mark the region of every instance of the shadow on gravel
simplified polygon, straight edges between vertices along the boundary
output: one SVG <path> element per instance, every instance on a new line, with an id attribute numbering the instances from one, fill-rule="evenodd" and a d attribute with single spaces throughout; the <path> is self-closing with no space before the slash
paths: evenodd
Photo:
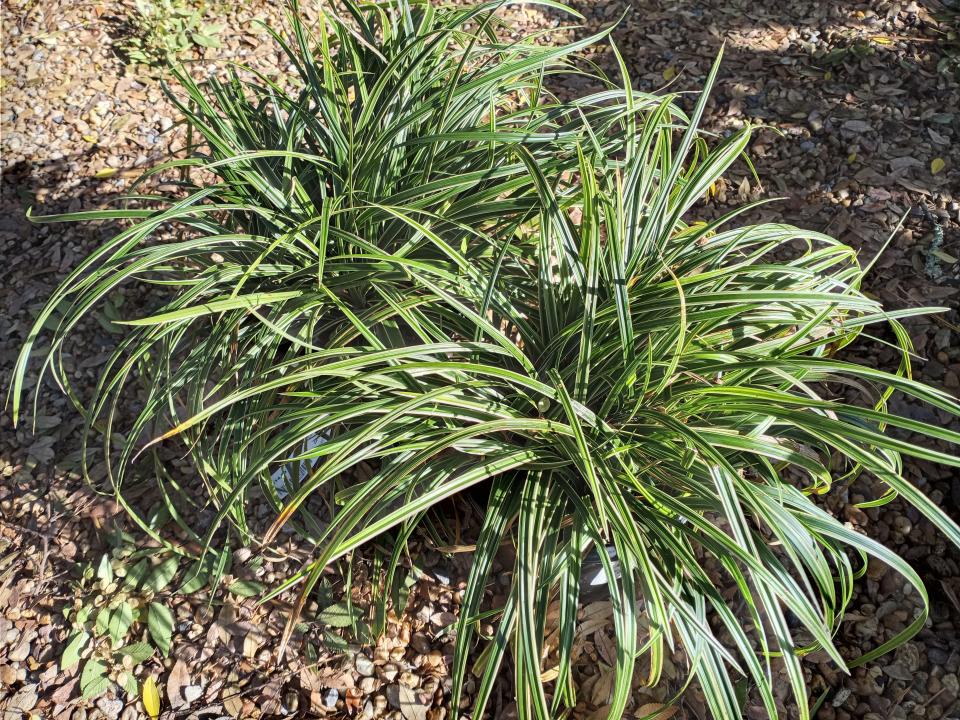
<path id="1" fill-rule="evenodd" d="M 24 327 L 10 327 L 24 304 L 42 301 L 46 291 L 75 266 L 100 239 L 116 234 L 121 226 L 116 222 L 39 224 L 31 221 L 27 215 L 40 216 L 100 208 L 120 195 L 122 190 L 117 180 L 77 175 L 85 154 L 44 162 L 19 162 L 6 169 L 0 182 L 0 247 L 7 247 L 11 262 L 5 263 L 0 273 L 0 304 L 5 310 L 0 316 L 0 333 L 5 339 L 9 351 L 19 343 L 26 331 Z M 9 367 L 4 361 L 3 370 Z"/>

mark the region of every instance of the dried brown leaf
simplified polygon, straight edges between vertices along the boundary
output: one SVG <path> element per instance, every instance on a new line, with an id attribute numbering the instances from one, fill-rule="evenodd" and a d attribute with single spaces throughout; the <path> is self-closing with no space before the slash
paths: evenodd
<path id="1" fill-rule="evenodd" d="M 189 671 L 185 662 L 181 660 L 177 660 L 167 677 L 166 682 L 166 692 L 168 700 L 172 709 L 177 710 L 187 704 L 182 692 L 183 687 L 190 684 L 190 676 Z"/>

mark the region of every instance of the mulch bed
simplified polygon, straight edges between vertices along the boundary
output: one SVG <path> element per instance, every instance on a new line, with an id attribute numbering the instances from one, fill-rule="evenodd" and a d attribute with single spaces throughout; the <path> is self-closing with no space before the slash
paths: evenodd
<path id="1" fill-rule="evenodd" d="M 722 43 L 726 45 L 724 65 L 705 120 L 707 129 L 721 134 L 749 123 L 764 125 L 750 148 L 763 186 L 737 166 L 703 217 L 748 199 L 779 196 L 785 199 L 752 212 L 749 221 L 777 219 L 830 233 L 873 256 L 893 232 L 894 238 L 864 284 L 891 308 L 937 304 L 950 310 L 906 324 L 918 353 L 916 377 L 956 394 L 960 385 L 960 80 L 959 6 L 946 0 L 836 3 L 807 0 L 651 0 L 634 4 L 613 34 L 639 90 L 696 90 Z M 51 290 L 112 229 L 95 225 L 34 226 L 25 219 L 26 207 L 43 214 L 93 207 L 119 192 L 175 143 L 174 114 L 155 77 L 129 64 L 116 52 L 131 5 L 113 0 L 87 3 L 5 0 L 0 215 L 0 384 L 7 387 L 16 354 L 36 311 Z M 411 553 L 408 606 L 372 647 L 331 641 L 343 632 L 318 623 L 299 634 L 296 651 L 278 668 L 273 661 L 285 604 L 257 606 L 251 597 L 220 591 L 212 604 L 203 592 L 170 600 L 176 621 L 170 657 L 150 659 L 131 671 L 160 682 L 164 717 L 354 716 L 436 720 L 444 719 L 453 623 L 469 561 L 469 552 L 439 552 L 423 539 Z M 119 507 L 85 487 L 78 474 L 80 418 L 56 388 L 44 385 L 36 433 L 26 424 L 14 430 L 8 406 L 0 415 L 0 701 L 6 717 L 130 719 L 143 716 L 143 706 L 114 690 L 93 701 L 81 701 L 77 668 L 61 672 L 58 661 L 70 629 L 62 610 L 84 599 L 76 571 L 109 551 L 112 532 L 125 526 Z M 808 657 L 811 692 L 828 694 L 818 716 L 826 720 L 960 717 L 960 554 L 913 510 L 899 502 L 861 511 L 854 504 L 878 493 L 866 478 L 825 498 L 830 510 L 910 560 L 926 581 L 933 605 L 926 629 L 895 653 L 842 676 L 821 653 Z M 838 638 L 844 653 L 852 659 L 902 629 L 913 617 L 920 600 L 883 566 L 869 565 Z M 252 21 L 258 17 L 278 26 L 280 13 L 269 3 L 250 2 L 224 8 L 223 48 L 203 50 L 191 67 L 196 74 L 215 70 L 217 61 L 240 60 L 273 73 L 282 68 L 279 53 Z M 587 604 L 576 672 L 582 691 L 576 717 L 602 717 L 612 652 L 608 604 Z M 559 29 L 566 20 L 543 8 L 510 6 L 507 13 L 515 29 L 551 27 L 553 41 L 590 32 L 622 17 L 627 2 L 578 0 L 572 3 L 586 17 L 583 28 Z M 90 388 L 118 335 L 107 318 L 87 325 L 65 361 L 81 392 Z M 960 477 L 941 467 L 912 461 L 906 476 L 952 513 L 960 504 Z M 256 566 L 240 551 L 229 579 L 268 583 L 282 574 L 286 560 Z M 882 343 L 865 341 L 846 354 L 877 368 L 895 369 L 899 357 Z M 938 426 L 951 420 L 934 410 L 893 398 L 895 411 Z M 372 566 L 359 558 L 352 577 L 354 598 L 360 603 L 371 597 Z M 665 688 L 638 689 L 631 712 L 648 712 L 668 694 Z M 696 688 L 688 693 L 674 717 L 706 717 Z M 592 59 L 615 76 L 616 66 L 609 50 L 597 47 Z M 491 713 L 512 716 L 508 684 Z M 342 590 L 343 578 L 334 569 L 328 578 L 333 591 Z M 464 544 L 476 518 L 463 510 Z M 762 718 L 761 707 L 747 703 L 746 716 Z M 324 615 L 320 603 L 308 608 L 308 616 Z"/>

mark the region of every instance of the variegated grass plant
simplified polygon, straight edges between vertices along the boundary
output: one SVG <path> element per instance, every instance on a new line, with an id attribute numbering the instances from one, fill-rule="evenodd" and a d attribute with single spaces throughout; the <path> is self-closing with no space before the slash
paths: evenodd
<path id="1" fill-rule="evenodd" d="M 495 3 L 450 10 L 402 0 L 361 6 L 349 0 L 309 30 L 293 13 L 290 36 L 275 35 L 296 71 L 285 86 L 251 73 L 199 84 L 178 70 L 179 108 L 197 142 L 187 155 L 156 171 L 182 170 L 179 193 L 134 195 L 126 207 L 39 218 L 46 222 L 111 219 L 134 221 L 85 260 L 50 298 L 22 350 L 11 395 L 18 415 L 28 363 L 45 326 L 55 326 L 42 369 L 71 391 L 58 359 L 79 321 L 126 282 L 149 283 L 154 310 L 131 320 L 91 399 L 74 398 L 87 417 L 88 435 L 103 437 L 115 496 L 153 533 L 127 500 L 137 456 L 157 456 L 159 442 L 184 449 L 202 483 L 202 494 L 177 482 L 158 461 L 147 482 L 186 535 L 218 557 L 231 542 L 269 544 L 288 525 L 316 546 L 313 559 L 272 593 L 299 586 L 301 608 L 327 564 L 391 530 L 398 540 L 387 571 L 391 576 L 418 521 L 437 504 L 483 482 L 490 496 L 458 622 L 451 705 L 457 711 L 480 616 L 498 620 L 482 657 L 473 717 L 480 717 L 495 679 L 511 664 L 520 718 L 555 718 L 577 702 L 570 665 L 584 557 L 594 548 L 614 547 L 621 569 L 606 572 L 618 646 L 609 717 L 622 716 L 641 656 L 646 684 L 658 684 L 666 653 L 680 644 L 716 718 L 739 717 L 738 678 L 746 678 L 771 717 L 778 716 L 772 681 L 782 663 L 802 719 L 810 715 L 800 656 L 821 647 L 843 670 L 870 661 L 916 634 L 926 615 L 851 663 L 832 640 L 861 569 L 850 556 L 872 556 L 902 574 L 927 603 L 920 577 L 899 557 L 826 513 L 812 498 L 867 471 L 901 494 L 956 543 L 960 532 L 939 508 L 902 477 L 902 455 L 960 467 L 957 457 L 902 439 L 906 433 L 958 443 L 958 434 L 889 413 L 886 402 L 895 391 L 960 415 L 956 400 L 910 379 L 910 343 L 899 319 L 918 310 L 887 311 L 860 289 L 866 271 L 853 249 L 827 236 L 781 224 L 736 225 L 742 206 L 709 223 L 691 220 L 701 199 L 748 146 L 750 127 L 716 140 L 697 131 L 717 65 L 690 114 L 680 111 L 676 97 L 635 93 L 626 75 L 616 84 L 574 58 L 604 34 L 557 48 L 536 38 L 502 39 Z M 899 373 L 889 373 L 837 359 L 834 354 L 871 325 L 882 325 L 903 358 Z M 512 588 L 503 608 L 483 605 L 496 551 L 505 541 L 516 547 Z M 603 90 L 563 103 L 548 91 L 553 75 L 586 72 Z M 545 618 L 553 603 L 560 603 L 555 678 L 544 682 Z M 273 504 L 277 518 L 263 535 L 250 524 L 249 500 L 256 492 Z M 860 405 L 835 400 L 823 388 L 845 382 L 863 392 Z M 717 584 L 736 587 L 740 614 L 722 597 Z M 203 511 L 213 521 L 190 524 Z"/>

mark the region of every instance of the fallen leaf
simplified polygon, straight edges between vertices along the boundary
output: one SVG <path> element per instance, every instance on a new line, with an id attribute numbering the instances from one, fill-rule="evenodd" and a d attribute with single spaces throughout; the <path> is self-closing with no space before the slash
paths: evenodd
<path id="1" fill-rule="evenodd" d="M 615 672 L 613 668 L 602 663 L 598 663 L 600 671 L 596 682 L 591 689 L 590 698 L 591 703 L 597 706 L 606 705 L 610 700 L 615 680 Z"/>
<path id="2" fill-rule="evenodd" d="M 189 672 L 186 665 L 182 660 L 178 660 L 174 665 L 169 674 L 166 683 L 166 693 L 172 709 L 176 710 L 187 704 L 181 692 L 183 686 L 190 684 L 190 679 Z"/>
<path id="3" fill-rule="evenodd" d="M 400 710 L 405 720 L 426 720 L 427 707 L 419 702 L 415 691 L 405 685 L 397 685 L 399 700 Z"/>
<path id="4" fill-rule="evenodd" d="M 541 682 L 545 683 L 550 682 L 556 679 L 559 675 L 559 666 L 555 667 L 542 672 L 540 678 Z"/>
<path id="5" fill-rule="evenodd" d="M 261 710 L 264 715 L 274 715 L 279 714 L 281 707 L 281 695 L 284 681 L 282 677 L 276 677 L 261 689 L 258 699 L 258 704 Z"/>
<path id="6" fill-rule="evenodd" d="M 6 703 L 4 717 L 18 717 L 22 714 L 30 714 L 30 712 L 36 705 L 38 701 L 37 684 L 34 683 L 24 686 L 13 695 Z"/>
<path id="7" fill-rule="evenodd" d="M 598 601 L 586 606 L 581 612 L 581 624 L 579 630 L 581 635 L 586 637 L 607 625 L 610 617 L 612 617 L 612 604 L 608 601 Z"/>
<path id="8" fill-rule="evenodd" d="M 941 172 L 946 166 L 946 162 L 942 158 L 938 157 L 931 160 L 930 168 L 931 174 L 935 175 Z"/>
<path id="9" fill-rule="evenodd" d="M 674 716 L 678 711 L 678 706 L 667 705 L 660 703 L 648 703 L 643 705 L 636 711 L 635 716 L 640 720 L 668 720 Z"/>
<path id="10" fill-rule="evenodd" d="M 362 693 L 358 689 L 348 688 L 345 694 L 345 706 L 348 711 L 358 711 L 362 706 Z"/>
<path id="11" fill-rule="evenodd" d="M 256 654 L 262 641 L 262 637 L 255 633 L 248 633 L 243 637 L 242 646 L 242 653 L 244 657 L 252 659 Z"/>
<path id="12" fill-rule="evenodd" d="M 872 126 L 866 121 L 853 119 L 855 120 L 849 120 L 843 123 L 842 127 L 847 130 L 858 133 L 863 132 L 868 132 L 872 131 Z"/>
<path id="13" fill-rule="evenodd" d="M 928 128 L 927 131 L 932 141 L 936 144 L 945 146 L 950 144 L 949 140 L 943 135 L 939 133 L 931 128 Z"/>
<path id="14" fill-rule="evenodd" d="M 616 661 L 617 651 L 616 646 L 612 639 L 608 637 L 605 631 L 601 629 L 593 635 L 593 643 L 601 659 L 609 665 L 615 665 Z"/>
<path id="15" fill-rule="evenodd" d="M 431 615 L 430 622 L 438 628 L 443 628 L 449 626 L 456 622 L 456 618 L 451 612 L 438 612 Z"/>
<path id="16" fill-rule="evenodd" d="M 243 706 L 243 701 L 239 694 L 239 690 L 234 694 L 232 694 L 222 700 L 224 709 L 231 717 L 236 718 L 240 716 Z"/>
<path id="17" fill-rule="evenodd" d="M 49 699 L 55 704 L 66 704 L 74 695 L 79 684 L 79 676 L 75 676 L 60 686 L 51 694 Z"/>
<path id="18" fill-rule="evenodd" d="M 923 165 L 922 161 L 910 156 L 902 156 L 890 160 L 890 168 L 895 171 L 900 171 L 908 169 L 911 167 L 921 166 Z"/>
<path id="19" fill-rule="evenodd" d="M 142 692 L 142 699 L 145 711 L 152 718 L 156 718 L 159 714 L 161 706 L 159 691 L 153 676 L 149 676 L 143 685 Z"/>
<path id="20" fill-rule="evenodd" d="M 98 179 L 104 179 L 109 178 L 115 175 L 119 171 L 115 168 L 102 168 L 95 172 L 94 177 Z"/>

